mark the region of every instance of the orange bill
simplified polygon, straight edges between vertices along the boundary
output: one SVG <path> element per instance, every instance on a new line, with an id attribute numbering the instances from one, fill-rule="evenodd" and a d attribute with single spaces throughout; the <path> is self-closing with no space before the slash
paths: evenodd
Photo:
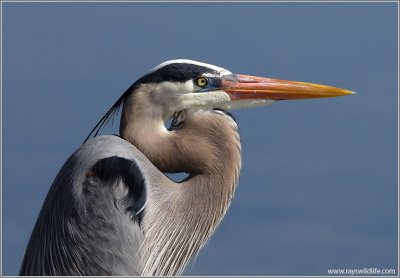
<path id="1" fill-rule="evenodd" d="M 319 98 L 343 96 L 343 95 L 354 94 L 354 92 L 348 90 L 322 85 L 293 81 L 289 81 L 243 75 L 231 75 L 224 78 L 222 78 L 222 90 L 229 94 L 232 100 L 249 99 L 265 99 L 278 100 L 301 99 Z"/>

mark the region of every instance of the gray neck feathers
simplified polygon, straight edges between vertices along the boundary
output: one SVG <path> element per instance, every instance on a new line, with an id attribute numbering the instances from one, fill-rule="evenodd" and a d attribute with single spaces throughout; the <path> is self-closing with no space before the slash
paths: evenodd
<path id="1" fill-rule="evenodd" d="M 146 147 L 141 149 L 149 159 L 160 169 L 166 171 L 183 171 L 191 173 L 189 178 L 179 184 L 159 175 L 149 175 L 155 178 L 149 182 L 146 209 L 142 224 L 145 236 L 140 252 L 142 256 L 142 276 L 155 275 L 159 276 L 180 274 L 191 259 L 195 257 L 201 248 L 212 235 L 224 216 L 231 202 L 237 183 L 241 167 L 241 148 L 237 125 L 231 117 L 221 111 L 197 111 L 187 117 L 179 129 L 175 131 L 156 134 L 146 138 Z M 133 143 L 139 147 L 144 143 L 136 136 Z M 159 160 L 160 157 L 168 157 L 168 160 Z"/>

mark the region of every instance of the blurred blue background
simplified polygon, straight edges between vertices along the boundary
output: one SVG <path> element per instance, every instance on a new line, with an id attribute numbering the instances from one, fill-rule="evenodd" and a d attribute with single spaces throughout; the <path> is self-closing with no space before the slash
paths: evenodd
<path id="1" fill-rule="evenodd" d="M 133 82 L 159 63 L 170 59 L 187 58 L 218 65 L 237 73 L 325 84 L 357 91 L 356 95 L 326 99 L 284 101 L 262 108 L 233 111 L 239 124 L 243 147 L 243 168 L 238 189 L 232 205 L 216 234 L 201 252 L 195 263 L 185 271 L 185 275 L 328 275 L 327 268 L 397 268 L 397 210 L 398 206 L 397 167 L 397 103 L 398 99 L 397 44 L 397 3 L 129 3 L 8 3 L 3 3 L 3 91 L 2 100 L 3 132 L 2 194 L 3 222 L 3 275 L 17 275 L 25 248 L 44 199 L 56 174 L 69 155 L 82 144 L 91 129 L 116 100 Z M 118 133 L 118 117 L 115 124 L 107 126 L 103 133 Z"/>

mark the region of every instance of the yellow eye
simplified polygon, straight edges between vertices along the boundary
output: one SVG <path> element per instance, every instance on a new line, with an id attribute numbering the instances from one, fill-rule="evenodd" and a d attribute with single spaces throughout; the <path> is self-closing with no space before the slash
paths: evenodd
<path id="1" fill-rule="evenodd" d="M 203 77 L 199 77 L 197 80 L 197 85 L 201 87 L 202 87 L 206 86 L 208 81 L 207 80 L 207 79 Z"/>

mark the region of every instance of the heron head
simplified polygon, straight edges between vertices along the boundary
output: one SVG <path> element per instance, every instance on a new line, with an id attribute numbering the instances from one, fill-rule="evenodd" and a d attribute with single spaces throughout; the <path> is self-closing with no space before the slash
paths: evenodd
<path id="1" fill-rule="evenodd" d="M 319 98 L 340 96 L 354 93 L 350 91 L 333 87 L 302 82 L 288 81 L 259 77 L 237 74 L 233 74 L 229 71 L 223 68 L 212 65 L 191 60 L 179 59 L 165 62 L 154 68 L 148 73 L 137 81 L 135 91 L 146 93 L 151 100 L 152 104 L 158 105 L 163 111 L 163 117 L 165 120 L 169 118 L 176 112 L 193 108 L 218 108 L 227 110 L 239 108 L 243 108 L 261 106 L 267 105 L 277 100 Z"/>
<path id="2" fill-rule="evenodd" d="M 118 100 L 94 128 L 85 141 L 94 133 L 96 136 L 101 127 L 123 106 L 122 127 L 126 124 L 126 115 L 131 111 L 150 113 L 152 118 L 160 118 L 165 122 L 176 113 L 188 109 L 217 108 L 226 110 L 267 105 L 278 100 L 332 97 L 354 94 L 350 91 L 328 86 L 301 82 L 281 80 L 237 74 L 233 74 L 226 69 L 212 65 L 191 60 L 178 59 L 165 62 L 155 67 L 133 84 Z"/>

